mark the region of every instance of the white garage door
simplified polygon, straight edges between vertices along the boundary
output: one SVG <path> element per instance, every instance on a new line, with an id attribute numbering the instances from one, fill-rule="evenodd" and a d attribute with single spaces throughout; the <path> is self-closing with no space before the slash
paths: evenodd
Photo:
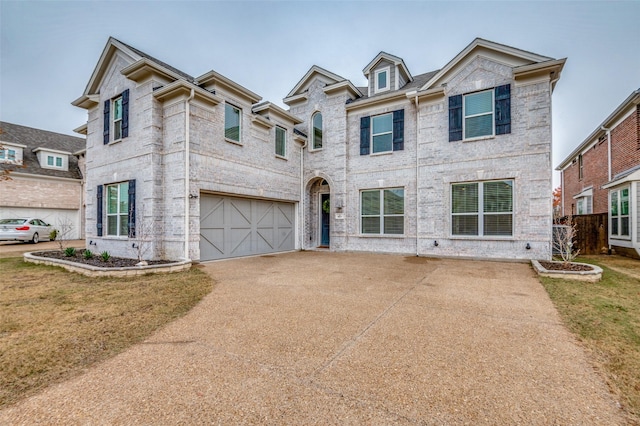
<path id="1" fill-rule="evenodd" d="M 295 207 L 293 203 L 280 202 L 203 194 L 200 199 L 200 260 L 211 260 L 292 250 L 295 248 L 294 228 L 295 224 Z"/>

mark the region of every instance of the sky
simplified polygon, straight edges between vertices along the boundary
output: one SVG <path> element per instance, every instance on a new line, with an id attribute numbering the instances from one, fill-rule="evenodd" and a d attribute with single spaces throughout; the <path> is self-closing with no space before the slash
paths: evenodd
<path id="1" fill-rule="evenodd" d="M 350 80 L 357 86 L 367 85 L 362 70 L 381 50 L 403 58 L 410 72 L 415 75 L 440 69 L 477 37 L 555 58 L 568 58 L 553 96 L 553 167 L 557 166 L 635 90 L 640 88 L 640 1 L 505 1 L 501 2 L 367 1 L 158 1 L 0 1 L 0 120 L 66 134 L 87 121 L 86 111 L 71 105 L 83 92 L 109 37 L 114 37 L 195 77 L 213 69 L 268 100 L 284 107 L 282 100 L 314 64 Z M 558 174 L 554 172 L 554 185 L 558 185 Z"/>

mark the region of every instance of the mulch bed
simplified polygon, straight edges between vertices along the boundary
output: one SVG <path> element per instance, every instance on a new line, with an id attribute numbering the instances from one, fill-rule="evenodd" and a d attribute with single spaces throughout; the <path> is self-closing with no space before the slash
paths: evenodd
<path id="1" fill-rule="evenodd" d="M 581 264 L 557 262 L 539 261 L 542 266 L 548 270 L 565 271 L 591 271 L 594 269 L 590 266 Z"/>
<path id="2" fill-rule="evenodd" d="M 128 267 L 133 267 L 140 262 L 136 259 L 115 257 L 111 257 L 105 262 L 99 254 L 94 254 L 93 258 L 87 259 L 83 256 L 83 250 L 78 250 L 75 256 L 66 256 L 63 252 L 57 251 L 35 252 L 31 254 L 41 257 L 57 259 L 99 267 L 111 268 Z M 172 261 L 164 260 L 157 260 L 155 261 L 147 261 L 147 265 L 158 265 L 172 263 Z"/>

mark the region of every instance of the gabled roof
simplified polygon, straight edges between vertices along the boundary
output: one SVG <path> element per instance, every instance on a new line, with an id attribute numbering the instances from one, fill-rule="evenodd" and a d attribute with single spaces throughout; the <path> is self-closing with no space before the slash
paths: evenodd
<path id="1" fill-rule="evenodd" d="M 407 80 L 409 82 L 413 81 L 413 78 L 408 69 L 406 65 L 402 59 L 394 55 L 381 51 L 363 70 L 364 75 L 368 78 L 369 75 L 372 68 L 376 66 L 378 62 L 383 59 L 393 63 L 394 65 L 399 67 L 402 72 L 404 73 Z"/>
<path id="2" fill-rule="evenodd" d="M 83 150 L 86 146 L 86 142 L 84 138 L 66 135 L 19 125 L 5 122 L 0 122 L 0 128 L 2 132 L 0 135 L 0 145 L 4 142 L 12 143 L 26 146 L 23 150 L 23 165 L 17 165 L 0 163 L 0 168 L 14 170 L 15 173 L 22 173 L 76 179 L 81 179 L 81 176 L 76 157 L 69 155 L 69 167 L 68 171 L 42 168 L 39 163 L 35 151 L 40 150 L 50 150 L 54 152 L 65 153 L 73 153 Z"/>
<path id="3" fill-rule="evenodd" d="M 320 67 L 314 64 L 294 87 L 285 98 L 286 99 L 298 95 L 306 90 L 306 86 L 314 77 L 319 76 L 329 85 L 347 80 L 340 76 Z"/>
<path id="4" fill-rule="evenodd" d="M 244 98 L 252 104 L 260 101 L 262 97 L 230 79 L 212 70 L 197 78 L 197 84 L 201 86 L 221 87 L 222 89 Z"/>
<path id="5" fill-rule="evenodd" d="M 560 171 L 567 167 L 578 154 L 597 140 L 602 136 L 606 135 L 606 129 L 608 129 L 612 126 L 627 113 L 628 113 L 630 108 L 636 108 L 640 103 L 640 88 L 631 93 L 606 119 L 595 128 L 593 132 L 556 167 L 556 170 Z"/>
<path id="6" fill-rule="evenodd" d="M 110 37 L 107 42 L 104 49 L 81 97 L 72 102 L 73 105 L 85 108 L 89 108 L 97 102 L 97 96 L 99 93 L 99 86 L 103 77 L 108 70 L 108 66 L 115 55 L 119 52 L 129 57 L 133 64 L 122 71 L 135 75 L 142 69 L 149 67 L 155 68 L 168 79 L 173 80 L 183 79 L 192 83 L 196 80 L 191 76 L 135 48 L 112 37 Z"/>
<path id="7" fill-rule="evenodd" d="M 480 38 L 476 38 L 418 90 L 426 90 L 432 88 L 445 81 L 449 75 L 459 64 L 463 64 L 466 60 L 470 60 L 481 54 L 492 54 L 499 60 L 501 60 L 513 67 L 551 61 L 555 59 L 530 52 Z"/>

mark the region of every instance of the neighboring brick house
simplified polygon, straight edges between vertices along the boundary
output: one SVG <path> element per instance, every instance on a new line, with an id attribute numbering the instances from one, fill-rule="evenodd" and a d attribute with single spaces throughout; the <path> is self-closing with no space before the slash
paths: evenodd
<path id="1" fill-rule="evenodd" d="M 0 171 L 9 171 L 8 178 L 0 180 L 0 218 L 25 217 L 37 217 L 57 227 L 63 224 L 71 224 L 69 238 L 83 238 L 84 223 L 82 214 L 83 194 L 83 182 L 79 162 L 84 155 L 85 139 L 0 121 Z"/>
<path id="2" fill-rule="evenodd" d="M 369 86 L 363 89 L 334 73 L 314 65 L 283 100 L 291 110 L 284 110 L 212 70 L 196 79 L 111 37 L 84 92 L 73 104 L 88 110 L 87 137 L 87 239 L 115 255 L 132 255 L 132 246 L 148 245 L 147 257 L 204 260 L 326 246 L 335 251 L 362 251 L 484 258 L 547 259 L 551 257 L 551 96 L 565 62 L 481 39 L 472 42 L 440 70 L 412 76 L 402 59 L 381 51 L 363 70 Z"/>
<path id="3" fill-rule="evenodd" d="M 640 144 L 640 89 L 637 89 L 624 101 L 568 156 L 555 168 L 561 172 L 562 200 L 562 215 L 572 215 L 602 213 L 609 213 L 609 244 L 619 252 L 637 256 L 640 249 L 640 234 L 638 230 L 638 211 L 640 207 Z"/>

